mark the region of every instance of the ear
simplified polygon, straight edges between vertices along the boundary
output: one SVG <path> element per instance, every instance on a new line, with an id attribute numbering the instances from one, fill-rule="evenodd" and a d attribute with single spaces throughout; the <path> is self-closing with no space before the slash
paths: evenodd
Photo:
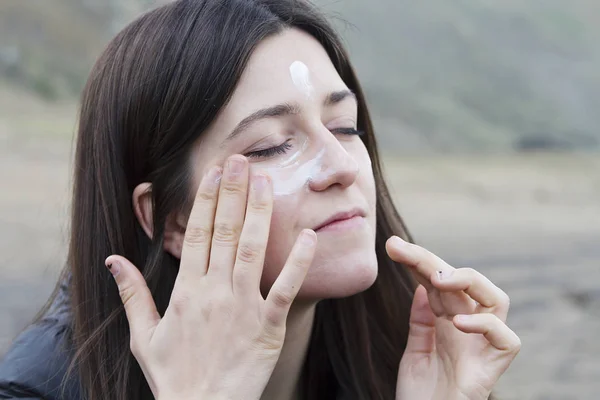
<path id="1" fill-rule="evenodd" d="M 150 182 L 145 182 L 138 185 L 133 191 L 132 200 L 134 212 L 137 219 L 140 225 L 148 237 L 152 240 L 153 234 L 153 215 L 152 192 L 152 186 Z M 175 215 L 178 213 L 174 213 L 168 216 L 165 222 L 164 243 L 164 250 L 180 260 L 185 230 L 185 218 L 181 215 Z"/>

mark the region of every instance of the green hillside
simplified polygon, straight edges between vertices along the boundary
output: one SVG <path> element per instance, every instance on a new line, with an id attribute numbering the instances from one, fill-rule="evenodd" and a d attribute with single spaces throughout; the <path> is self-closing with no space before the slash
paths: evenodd
<path id="1" fill-rule="evenodd" d="M 500 151 L 535 148 L 586 149 L 600 147 L 600 113 L 596 112 L 600 102 L 600 3 L 595 0 L 424 0 L 359 0 L 321 0 L 317 3 L 333 16 L 347 42 L 372 105 L 381 140 L 388 148 L 407 151 Z M 87 0 L 1 0 L 0 5 L 0 73 L 50 99 L 77 94 L 91 64 L 108 39 L 120 26 L 153 1 L 131 0 L 98 2 Z"/>

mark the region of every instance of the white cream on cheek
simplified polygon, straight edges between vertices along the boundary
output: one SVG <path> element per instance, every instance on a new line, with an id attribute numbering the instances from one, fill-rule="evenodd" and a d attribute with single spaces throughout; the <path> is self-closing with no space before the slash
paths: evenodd
<path id="1" fill-rule="evenodd" d="M 297 136 L 296 140 L 303 142 L 297 145 L 297 150 L 286 157 L 279 163 L 270 167 L 263 168 L 272 177 L 274 196 L 285 196 L 294 195 L 303 189 L 309 190 L 309 183 L 313 180 L 320 179 L 325 179 L 330 175 L 335 173 L 335 168 L 324 168 L 324 160 L 330 159 L 331 155 L 326 155 L 326 149 L 322 148 L 314 153 L 316 144 L 311 143 L 307 135 L 302 141 Z M 294 61 L 289 68 L 292 82 L 299 91 L 309 99 L 312 95 L 314 90 L 310 78 L 310 72 L 307 66 L 301 61 Z"/>
<path id="2" fill-rule="evenodd" d="M 310 191 L 309 184 L 313 181 L 322 181 L 327 180 L 340 169 L 359 171 L 358 164 L 355 159 L 343 150 L 344 154 L 340 154 L 340 149 L 331 154 L 331 146 L 323 147 L 318 150 L 312 146 L 317 153 L 313 155 L 309 154 L 309 145 L 304 145 L 302 149 L 293 154 L 288 158 L 277 165 L 270 167 L 264 168 L 272 178 L 274 196 L 286 196 L 298 194 L 302 190 Z"/>
<path id="3" fill-rule="evenodd" d="M 284 164 L 267 169 L 272 179 L 273 185 L 273 192 L 274 196 L 281 196 L 292 195 L 297 193 L 304 188 L 308 189 L 308 183 L 318 174 L 322 172 L 322 162 L 325 151 L 321 150 L 313 157 L 302 161 L 298 160 L 300 154 L 295 154 L 296 161 L 289 163 L 287 159 Z"/>

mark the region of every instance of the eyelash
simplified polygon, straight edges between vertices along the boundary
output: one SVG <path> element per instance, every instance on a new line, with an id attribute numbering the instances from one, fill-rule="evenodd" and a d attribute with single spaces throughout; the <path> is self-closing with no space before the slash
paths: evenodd
<path id="1" fill-rule="evenodd" d="M 258 150 L 250 152 L 245 154 L 246 157 L 251 158 L 267 158 L 271 157 L 275 155 L 281 155 L 286 153 L 292 146 L 289 139 L 287 141 L 278 146 L 273 147 L 262 150 Z M 335 134 L 353 135 L 360 136 L 364 134 L 364 132 L 353 128 L 340 128 L 330 131 Z"/>

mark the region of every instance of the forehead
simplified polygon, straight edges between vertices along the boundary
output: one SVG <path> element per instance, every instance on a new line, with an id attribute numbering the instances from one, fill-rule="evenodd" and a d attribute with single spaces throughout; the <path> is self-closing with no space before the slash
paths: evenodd
<path id="1" fill-rule="evenodd" d="M 223 110 L 215 123 L 221 132 L 230 130 L 241 120 L 253 112 L 259 109 L 283 103 L 297 103 L 303 108 L 319 107 L 323 101 L 324 97 L 331 92 L 346 89 L 346 86 L 337 72 L 325 50 L 318 41 L 308 34 L 298 29 L 287 29 L 281 33 L 266 39 L 257 46 L 246 67 L 230 101 Z M 312 89 L 312 95 L 307 97 L 306 92 L 299 89 L 292 76 L 298 69 L 298 65 L 306 66 Z"/>

